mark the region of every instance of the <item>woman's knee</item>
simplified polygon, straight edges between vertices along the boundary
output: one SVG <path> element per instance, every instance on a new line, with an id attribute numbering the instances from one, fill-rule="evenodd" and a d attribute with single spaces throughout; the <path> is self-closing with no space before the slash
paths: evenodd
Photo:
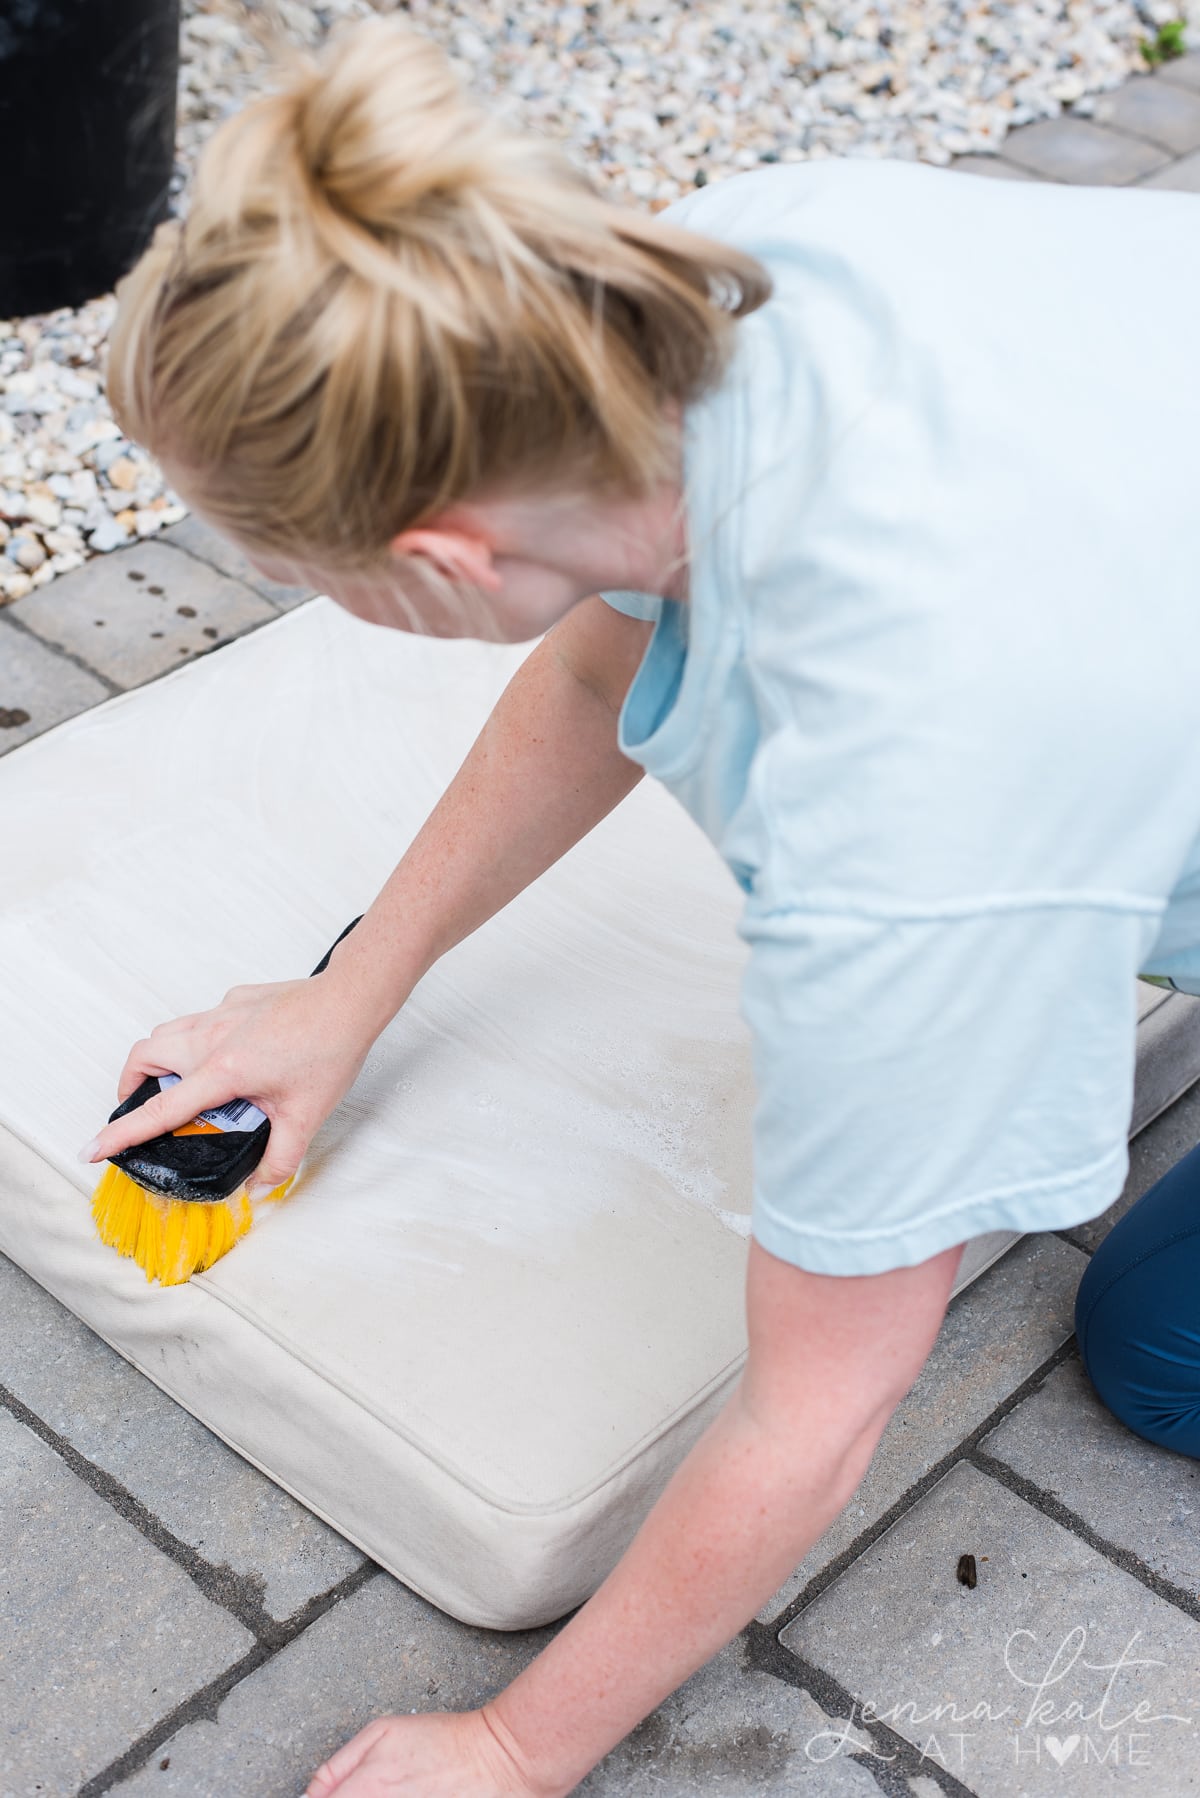
<path id="1" fill-rule="evenodd" d="M 1181 1453 L 1200 1458 L 1200 1146 L 1159 1181 L 1110 1232 L 1093 1257 L 1081 1281 L 1075 1304 L 1076 1334 L 1085 1371 L 1102 1402 L 1125 1425 L 1140 1436 Z"/>

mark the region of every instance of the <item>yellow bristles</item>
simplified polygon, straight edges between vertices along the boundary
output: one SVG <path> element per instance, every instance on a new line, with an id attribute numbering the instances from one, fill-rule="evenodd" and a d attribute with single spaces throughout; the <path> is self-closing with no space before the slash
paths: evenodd
<path id="1" fill-rule="evenodd" d="M 170 1199 L 147 1191 L 110 1162 L 93 1194 L 92 1213 L 101 1241 L 143 1268 L 148 1282 L 157 1279 L 163 1286 L 185 1283 L 193 1273 L 207 1270 L 248 1232 L 252 1223 L 252 1207 L 244 1187 L 225 1201 L 211 1203 Z M 292 1183 L 290 1179 L 265 1196 L 269 1200 L 283 1199 Z"/>

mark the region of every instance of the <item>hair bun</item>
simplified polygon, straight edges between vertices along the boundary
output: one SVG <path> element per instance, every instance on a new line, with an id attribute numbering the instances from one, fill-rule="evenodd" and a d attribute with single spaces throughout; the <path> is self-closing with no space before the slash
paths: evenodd
<path id="1" fill-rule="evenodd" d="M 375 18 L 335 37 L 293 89 L 297 151 L 308 186 L 342 215 L 375 234 L 402 227 L 431 200 L 453 200 L 488 174 L 487 146 L 495 131 L 491 121 L 469 98 L 444 54 L 433 42 L 391 19 Z"/>

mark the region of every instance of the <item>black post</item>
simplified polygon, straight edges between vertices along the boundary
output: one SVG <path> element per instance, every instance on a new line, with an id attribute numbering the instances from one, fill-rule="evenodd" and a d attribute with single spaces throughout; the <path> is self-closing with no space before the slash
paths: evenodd
<path id="1" fill-rule="evenodd" d="M 7 172 L 0 212 L 0 318 L 76 305 L 109 290 L 138 257 L 167 208 L 173 162 L 179 49 L 179 0 L 0 0 L 0 157 Z"/>

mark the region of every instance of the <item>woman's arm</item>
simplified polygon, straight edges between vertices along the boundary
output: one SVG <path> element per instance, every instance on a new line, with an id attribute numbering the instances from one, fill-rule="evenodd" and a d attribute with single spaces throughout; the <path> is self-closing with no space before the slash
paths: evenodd
<path id="1" fill-rule="evenodd" d="M 236 988 L 213 1010 L 161 1025 L 130 1052 L 117 1088 L 122 1101 L 151 1073 L 176 1072 L 182 1081 L 103 1130 L 80 1157 L 99 1161 L 238 1096 L 254 1100 L 271 1120 L 271 1138 L 256 1181 L 269 1189 L 295 1173 L 312 1137 L 354 1080 L 372 1043 L 438 957 L 492 916 L 587 833 L 636 785 L 643 771 L 620 753 L 617 743 L 618 712 L 653 627 L 614 611 L 596 595 L 579 603 L 540 643 L 515 673 L 453 781 L 357 928 L 338 946 L 321 978 Z"/>
<path id="2" fill-rule="evenodd" d="M 643 771 L 617 748 L 617 716 L 653 626 L 617 613 L 596 595 L 580 603 L 559 623 L 516 671 L 454 780 L 356 929 L 334 953 L 330 966 L 355 987 L 382 1030 L 432 963 L 509 902 L 594 827 L 639 782 Z"/>
<path id="3" fill-rule="evenodd" d="M 746 1286 L 751 1353 L 741 1381 L 721 1413 L 682 1464 L 616 1569 L 548 1647 L 483 1713 L 514 1759 L 534 1774 L 533 1790 L 564 1794 L 676 1686 L 726 1644 L 772 1595 L 855 1493 L 892 1411 L 910 1388 L 936 1338 L 962 1249 L 951 1249 L 923 1264 L 876 1276 L 811 1275 L 752 1244 Z"/>
<path id="4" fill-rule="evenodd" d="M 910 1388 L 936 1339 L 961 1256 L 961 1244 L 915 1266 L 873 1276 L 811 1275 L 751 1243 L 747 1282 L 749 1357 L 740 1381 L 723 1409 L 675 1473 L 615 1570 L 530 1666 L 482 1711 L 459 1717 L 392 1718 L 371 1724 L 313 1777 L 312 1798 L 370 1798 L 383 1791 L 411 1798 L 560 1798 L 669 1693 L 731 1640 L 773 1593 L 853 1495 L 893 1409 Z"/>

